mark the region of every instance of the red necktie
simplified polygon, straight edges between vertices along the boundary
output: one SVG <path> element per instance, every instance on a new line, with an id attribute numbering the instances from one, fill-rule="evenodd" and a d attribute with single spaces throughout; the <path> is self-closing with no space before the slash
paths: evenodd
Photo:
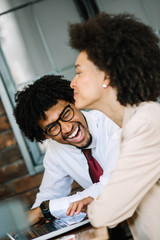
<path id="1" fill-rule="evenodd" d="M 92 155 L 91 153 L 91 149 L 83 149 L 82 151 L 84 154 L 87 160 L 89 167 L 89 173 L 93 183 L 95 183 L 99 182 L 99 179 L 102 174 L 103 174 L 103 170 L 99 164 L 96 160 Z"/>

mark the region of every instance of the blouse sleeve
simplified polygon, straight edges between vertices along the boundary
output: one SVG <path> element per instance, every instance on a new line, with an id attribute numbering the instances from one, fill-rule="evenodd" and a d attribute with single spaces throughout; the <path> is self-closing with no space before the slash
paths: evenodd
<path id="1" fill-rule="evenodd" d="M 115 168 L 112 172 L 109 182 L 106 184 L 98 198 L 91 203 L 88 207 L 88 215 L 91 222 L 95 227 L 105 226 L 112 227 L 125 220 L 132 216 L 142 199 L 145 195 L 152 187 L 156 183 L 160 177 L 160 126 L 158 121 L 151 121 L 142 117 L 130 119 L 129 123 L 123 128 L 122 136 L 122 140 L 120 150 L 120 154 Z"/>

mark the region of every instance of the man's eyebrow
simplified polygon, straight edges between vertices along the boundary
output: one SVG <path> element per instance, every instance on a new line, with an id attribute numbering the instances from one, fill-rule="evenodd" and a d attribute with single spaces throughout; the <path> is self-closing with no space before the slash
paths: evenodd
<path id="1" fill-rule="evenodd" d="M 50 123 L 45 126 L 45 130 L 46 129 L 52 125 L 53 123 L 57 122 L 57 121 L 61 115 L 63 113 L 64 109 L 63 109 L 59 115 L 59 117 L 58 117 L 56 121 L 55 119 L 55 121 Z"/>

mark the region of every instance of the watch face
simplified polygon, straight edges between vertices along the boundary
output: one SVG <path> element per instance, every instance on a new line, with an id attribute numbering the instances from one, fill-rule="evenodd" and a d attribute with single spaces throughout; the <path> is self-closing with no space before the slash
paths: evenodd
<path id="1" fill-rule="evenodd" d="M 44 210 L 43 211 L 49 210 L 49 200 L 42 202 L 42 208 L 40 208 Z"/>

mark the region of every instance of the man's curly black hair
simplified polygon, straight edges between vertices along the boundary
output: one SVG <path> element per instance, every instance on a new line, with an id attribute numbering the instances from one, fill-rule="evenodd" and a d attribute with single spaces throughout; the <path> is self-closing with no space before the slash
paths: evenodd
<path id="1" fill-rule="evenodd" d="M 38 126 L 38 122 L 41 118 L 45 119 L 45 113 L 48 109 L 57 104 L 59 100 L 64 100 L 74 104 L 73 91 L 70 87 L 70 82 L 66 80 L 61 76 L 50 75 L 46 75 L 35 81 L 33 84 L 26 85 L 23 90 L 19 91 L 15 94 L 15 98 L 16 106 L 14 110 L 14 115 L 17 123 L 24 134 L 28 138 L 32 141 L 36 140 L 38 142 L 42 142 L 45 140 L 45 136 L 43 130 Z"/>
<path id="2" fill-rule="evenodd" d="M 106 13 L 101 13 L 94 18 L 91 18 L 86 22 L 74 24 L 70 24 L 69 32 L 70 36 L 70 46 L 79 51 L 86 51 L 89 60 L 90 60 L 101 70 L 109 74 L 111 80 L 110 85 L 117 89 L 117 98 L 120 103 L 125 106 L 128 104 L 132 105 L 136 104 L 137 106 L 140 102 L 147 101 L 157 101 L 157 99 L 160 95 L 160 55 L 159 40 L 150 27 L 137 20 L 133 15 L 125 14 L 110 15 Z"/>

